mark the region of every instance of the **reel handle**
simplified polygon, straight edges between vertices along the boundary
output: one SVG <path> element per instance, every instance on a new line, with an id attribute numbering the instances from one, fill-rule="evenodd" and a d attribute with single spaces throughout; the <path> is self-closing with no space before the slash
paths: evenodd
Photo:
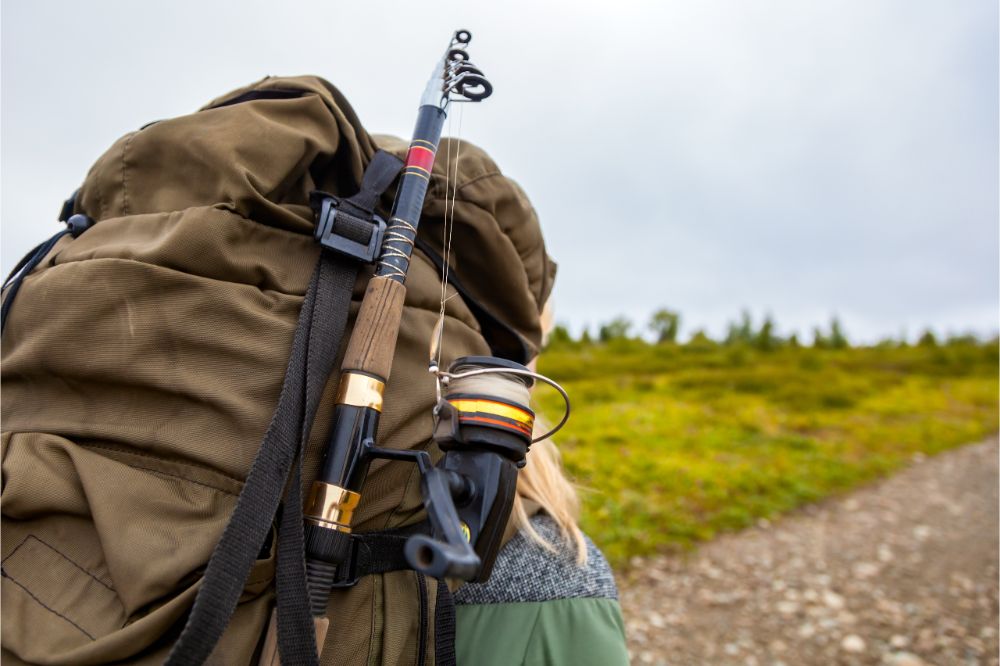
<path id="1" fill-rule="evenodd" d="M 457 474 L 434 467 L 422 471 L 421 484 L 425 507 L 435 535 L 441 535 L 444 541 L 425 535 L 415 535 L 409 538 L 403 548 L 407 561 L 413 569 L 435 578 L 451 577 L 468 581 L 474 579 L 479 572 L 481 561 L 460 526 L 464 525 L 457 513 L 454 496 L 472 492 L 468 480 Z"/>
<path id="2" fill-rule="evenodd" d="M 404 552 L 408 562 L 414 569 L 434 578 L 457 578 L 467 581 L 472 580 L 477 574 L 480 564 L 480 559 L 467 543 L 455 545 L 442 542 L 425 535 L 415 535 L 405 542 Z"/>

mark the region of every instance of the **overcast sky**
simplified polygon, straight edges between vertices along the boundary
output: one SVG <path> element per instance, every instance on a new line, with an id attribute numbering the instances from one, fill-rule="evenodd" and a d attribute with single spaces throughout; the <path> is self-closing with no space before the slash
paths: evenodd
<path id="1" fill-rule="evenodd" d="M 718 335 L 742 308 L 774 315 L 782 331 L 807 331 L 837 313 L 853 339 L 870 341 L 931 326 L 941 333 L 971 330 L 987 335 L 998 329 L 998 8 L 994 0 L 711 1 L 657 2 L 276 2 L 2 0 L 2 265 L 4 275 L 25 251 L 58 229 L 55 213 L 95 159 L 119 136 L 152 120 L 188 113 L 215 96 L 269 74 L 319 74 L 341 87 L 370 131 L 409 135 L 427 71 L 457 27 L 473 31 L 471 54 L 495 85 L 494 97 L 463 112 L 462 136 L 487 148 L 507 174 L 520 181 L 538 210 L 560 272 L 555 294 L 557 317 L 577 329 L 623 314 L 642 324 L 658 306 L 681 311 L 686 332 L 703 327 Z"/>

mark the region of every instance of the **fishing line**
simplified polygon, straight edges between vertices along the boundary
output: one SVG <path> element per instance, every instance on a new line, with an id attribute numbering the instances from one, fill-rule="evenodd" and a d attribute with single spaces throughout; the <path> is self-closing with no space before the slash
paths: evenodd
<path id="1" fill-rule="evenodd" d="M 450 255 L 452 243 L 452 236 L 454 229 L 454 223 L 455 209 L 457 200 L 458 182 L 458 177 L 461 157 L 462 137 L 462 125 L 464 114 L 464 106 L 460 106 L 458 116 L 458 133 L 456 139 L 456 155 L 454 177 L 454 181 L 452 185 L 452 194 L 450 218 L 450 222 L 446 224 L 447 230 L 447 241 L 444 249 L 445 253 L 445 260 L 444 264 L 445 268 L 444 277 L 446 286 L 450 271 Z M 446 218 L 447 216 L 447 188 L 446 190 Z M 442 317 L 444 313 L 444 302 L 442 302 Z M 447 286 L 442 293 L 443 297 L 446 293 Z M 448 301 L 452 297 L 448 297 L 443 299 Z"/>
<path id="2" fill-rule="evenodd" d="M 446 152 L 445 171 L 445 200 L 444 223 L 442 234 L 442 240 L 444 261 L 442 262 L 439 313 L 432 337 L 432 344 L 430 358 L 430 368 L 432 373 L 440 368 L 441 356 L 443 352 L 443 340 L 447 301 L 457 295 L 457 291 L 449 296 L 447 292 L 450 273 L 451 253 L 460 166 L 462 125 L 464 114 L 464 106 L 460 106 L 458 113 L 458 136 L 453 133 L 452 113 L 448 117 L 448 131 L 449 135 Z M 455 163 L 453 172 L 451 165 L 452 143 L 455 143 Z"/>
<path id="3" fill-rule="evenodd" d="M 449 186 L 451 177 L 452 127 L 452 115 L 448 114 L 448 134 L 445 165 L 445 200 L 444 221 L 442 231 L 442 251 L 444 258 L 440 268 L 439 310 L 438 317 L 432 332 L 429 351 L 429 371 L 435 373 L 439 369 L 443 335 L 448 269 L 449 231 L 448 200 Z M 440 398 L 440 385 L 438 385 L 438 398 Z"/>

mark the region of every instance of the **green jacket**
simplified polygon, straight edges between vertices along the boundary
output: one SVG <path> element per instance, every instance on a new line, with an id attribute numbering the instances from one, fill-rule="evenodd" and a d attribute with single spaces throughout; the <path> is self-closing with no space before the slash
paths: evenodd
<path id="1" fill-rule="evenodd" d="M 613 666 L 628 664 L 624 627 L 612 571 L 600 551 L 587 538 L 588 562 L 580 567 L 567 547 L 554 554 L 519 533 L 504 547 L 497 558 L 491 578 L 486 583 L 465 585 L 456 592 L 456 663 L 483 666 L 570 664 L 576 666 Z M 561 547 L 563 541 L 555 521 L 542 513 L 531 518 L 532 526 L 550 543 Z"/>

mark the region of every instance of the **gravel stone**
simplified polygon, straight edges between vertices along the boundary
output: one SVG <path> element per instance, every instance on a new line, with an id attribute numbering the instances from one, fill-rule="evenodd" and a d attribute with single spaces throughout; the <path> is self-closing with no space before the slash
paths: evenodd
<path id="1" fill-rule="evenodd" d="M 887 656 L 883 662 L 888 666 L 926 666 L 926 662 L 914 654 L 906 652 L 898 652 Z"/>
<path id="2" fill-rule="evenodd" d="M 841 642 L 841 648 L 847 652 L 856 653 L 860 653 L 865 651 L 867 646 L 864 640 L 859 636 L 855 634 L 851 634 L 844 637 Z"/>
<path id="3" fill-rule="evenodd" d="M 824 604 L 828 607 L 835 610 L 839 610 L 843 608 L 845 604 L 844 598 L 840 595 L 830 590 L 824 590 L 822 594 Z"/>

